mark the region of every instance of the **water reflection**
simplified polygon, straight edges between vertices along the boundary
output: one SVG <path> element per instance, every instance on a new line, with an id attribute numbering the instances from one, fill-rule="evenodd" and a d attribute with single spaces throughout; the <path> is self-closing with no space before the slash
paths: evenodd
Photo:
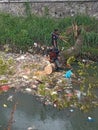
<path id="1" fill-rule="evenodd" d="M 91 112 L 84 114 L 84 113 L 73 108 L 73 111 L 70 111 L 70 108 L 61 111 L 51 107 L 52 106 L 45 106 L 39 102 L 36 98 L 31 96 L 31 95 L 20 93 L 14 93 L 10 92 L 8 93 L 7 93 L 0 95 L 0 130 L 5 130 L 6 127 L 7 129 L 8 122 L 10 118 L 10 114 L 14 105 L 14 104 L 16 101 L 18 102 L 15 113 L 14 114 L 14 118 L 12 126 L 12 130 L 56 130 L 54 129 L 59 130 L 98 130 L 98 126 L 97 124 L 98 120 L 98 116 L 97 115 L 98 111 L 97 109 Z M 7 99 L 10 94 L 14 94 L 14 95 L 13 99 L 14 98 L 13 102 L 11 102 L 7 101 Z M 96 120 L 93 122 L 88 122 L 87 119 L 88 116 L 90 116 L 94 118 Z M 3 106 L 4 102 L 7 106 L 5 109 Z"/>

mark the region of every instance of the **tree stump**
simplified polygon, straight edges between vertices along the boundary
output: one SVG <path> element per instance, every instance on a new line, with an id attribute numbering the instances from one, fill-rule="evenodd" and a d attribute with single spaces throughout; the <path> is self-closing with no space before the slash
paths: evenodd
<path id="1" fill-rule="evenodd" d="M 51 74 L 55 69 L 56 68 L 54 63 L 51 63 L 47 65 L 44 69 L 45 73 L 47 74 Z"/>

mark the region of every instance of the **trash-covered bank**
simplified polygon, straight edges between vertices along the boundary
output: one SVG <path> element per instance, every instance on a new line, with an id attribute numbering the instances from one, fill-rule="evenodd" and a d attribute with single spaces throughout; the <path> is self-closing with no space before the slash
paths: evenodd
<path id="1" fill-rule="evenodd" d="M 45 66 L 49 65 L 49 61 L 47 59 L 45 55 L 44 56 L 40 55 L 37 54 L 33 55 L 29 53 L 21 54 L 8 53 L 0 52 L 1 53 L 0 60 L 0 93 L 10 91 L 8 90 L 14 88 L 17 90 L 15 91 L 20 91 L 28 93 L 38 96 L 40 101 L 45 105 L 51 105 L 60 109 L 62 109 L 66 107 L 78 107 L 82 110 L 87 111 L 91 108 L 95 106 L 97 106 L 97 101 L 98 97 L 93 92 L 97 87 L 98 83 L 96 79 L 98 75 L 97 76 L 96 70 L 98 69 L 97 66 L 94 66 L 90 63 L 83 63 L 79 62 L 76 70 L 77 78 L 72 80 L 72 85 L 68 86 L 67 82 L 64 76 L 66 72 L 66 66 L 64 69 L 57 71 L 52 72 L 54 73 L 47 74 L 47 71 L 44 70 Z M 95 74 L 95 77 L 88 75 L 89 74 L 87 70 L 87 69 L 91 69 L 94 73 L 91 72 L 91 75 Z"/>

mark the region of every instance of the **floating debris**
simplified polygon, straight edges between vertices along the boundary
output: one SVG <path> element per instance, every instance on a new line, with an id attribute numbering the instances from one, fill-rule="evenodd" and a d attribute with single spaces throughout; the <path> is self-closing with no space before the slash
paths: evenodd
<path id="1" fill-rule="evenodd" d="M 7 108 L 7 105 L 5 104 L 3 104 L 3 107 Z"/>
<path id="2" fill-rule="evenodd" d="M 94 122 L 95 121 L 94 118 L 93 118 L 89 116 L 87 119 L 89 122 Z"/>
<path id="3" fill-rule="evenodd" d="M 7 101 L 11 101 L 12 103 L 13 99 L 13 95 L 10 95 L 7 99 Z"/>
<path id="4" fill-rule="evenodd" d="M 53 104 L 54 107 L 57 107 L 57 104 Z"/>
<path id="5" fill-rule="evenodd" d="M 31 92 L 33 90 L 29 88 L 24 89 L 28 92 Z"/>
<path id="6" fill-rule="evenodd" d="M 70 109 L 70 112 L 74 112 L 74 110 L 72 109 Z"/>
<path id="7" fill-rule="evenodd" d="M 33 127 L 28 127 L 27 130 L 39 130 L 34 127 L 36 126 L 31 126 Z"/>
<path id="8" fill-rule="evenodd" d="M 33 130 L 33 128 L 32 127 L 28 127 L 28 129 L 26 130 Z"/>

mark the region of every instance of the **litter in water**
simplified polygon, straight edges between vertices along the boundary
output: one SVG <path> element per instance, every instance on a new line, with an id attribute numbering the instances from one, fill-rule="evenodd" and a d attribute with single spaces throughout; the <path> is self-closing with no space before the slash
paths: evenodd
<path id="1" fill-rule="evenodd" d="M 4 105 L 2 106 L 6 108 L 8 106 L 6 104 L 2 104 Z"/>
<path id="2" fill-rule="evenodd" d="M 95 121 L 94 118 L 93 118 L 89 116 L 87 119 L 89 122 L 94 122 Z"/>

